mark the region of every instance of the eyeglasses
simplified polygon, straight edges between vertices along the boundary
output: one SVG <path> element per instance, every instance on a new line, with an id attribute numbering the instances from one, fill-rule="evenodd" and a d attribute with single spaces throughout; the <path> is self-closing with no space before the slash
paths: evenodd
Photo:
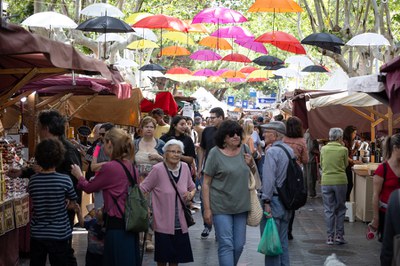
<path id="1" fill-rule="evenodd" d="M 168 150 L 165 152 L 170 153 L 177 155 L 181 155 L 183 153 L 181 151 L 173 150 Z"/>
<path id="2" fill-rule="evenodd" d="M 99 133 L 99 137 L 100 136 L 104 137 L 106 133 Z"/>
<path id="3" fill-rule="evenodd" d="M 209 117 L 210 120 L 213 120 L 217 118 L 218 117 L 213 116 L 215 117 Z"/>
<path id="4" fill-rule="evenodd" d="M 240 137 L 242 136 L 242 130 L 241 129 L 238 129 L 234 130 L 235 131 L 229 133 L 228 136 L 230 137 L 234 137 L 235 135 L 235 134 Z"/>

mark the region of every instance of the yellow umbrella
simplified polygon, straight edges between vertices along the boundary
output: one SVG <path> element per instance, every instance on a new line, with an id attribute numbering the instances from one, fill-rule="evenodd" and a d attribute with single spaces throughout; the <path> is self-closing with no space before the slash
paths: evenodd
<path id="1" fill-rule="evenodd" d="M 132 14 L 125 19 L 125 22 L 130 25 L 134 24 L 138 21 L 146 17 L 154 15 L 149 13 L 143 12 L 137 12 Z"/>
<path id="2" fill-rule="evenodd" d="M 256 70 L 254 71 L 247 76 L 247 79 L 254 79 L 263 78 L 267 78 L 271 76 L 272 76 L 272 71 L 268 70 Z"/>
<path id="3" fill-rule="evenodd" d="M 207 82 L 220 83 L 224 82 L 224 79 L 220 77 L 216 76 L 211 76 L 206 79 Z"/>
<path id="4" fill-rule="evenodd" d="M 151 48 L 159 48 L 159 46 L 154 42 L 147 40 L 144 39 L 140 40 L 134 41 L 127 46 L 128 49 L 135 50 Z"/>
<path id="5" fill-rule="evenodd" d="M 160 51 L 160 55 L 165 56 L 184 56 L 192 54 L 190 52 L 190 51 L 183 47 L 177 46 L 169 46 L 164 48 Z"/>
<path id="6" fill-rule="evenodd" d="M 186 34 L 188 33 L 179 32 L 175 31 L 171 31 L 164 34 L 163 35 L 164 38 L 170 40 L 184 44 L 195 45 L 194 41 Z"/>
<path id="7" fill-rule="evenodd" d="M 230 50 L 234 49 L 232 47 L 226 39 L 225 41 L 225 39 L 212 36 L 207 36 L 199 41 L 199 45 L 205 46 L 218 49 L 221 50 Z"/>

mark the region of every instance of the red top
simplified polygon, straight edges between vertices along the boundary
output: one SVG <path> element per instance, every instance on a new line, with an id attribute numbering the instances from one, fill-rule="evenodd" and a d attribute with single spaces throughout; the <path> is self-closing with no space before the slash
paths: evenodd
<path id="1" fill-rule="evenodd" d="M 386 176 L 383 183 L 381 192 L 379 196 L 379 200 L 382 202 L 387 204 L 389 199 L 390 195 L 395 189 L 400 188 L 399 177 L 396 176 L 392 170 L 389 164 L 386 162 L 387 169 L 386 170 Z M 378 177 L 385 178 L 383 177 L 384 173 L 384 170 L 383 163 L 378 166 L 378 167 L 375 171 L 375 175 L 380 176 Z M 381 208 L 381 210 L 386 211 L 386 209 L 385 208 Z"/>

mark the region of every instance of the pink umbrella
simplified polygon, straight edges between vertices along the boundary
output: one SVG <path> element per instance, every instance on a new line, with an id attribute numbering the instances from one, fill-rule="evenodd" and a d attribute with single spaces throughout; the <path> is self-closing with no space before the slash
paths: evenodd
<path id="1" fill-rule="evenodd" d="M 193 76 L 204 76 L 208 77 L 212 76 L 216 76 L 216 72 L 210 69 L 202 69 L 195 71 L 193 74 Z"/>
<path id="2" fill-rule="evenodd" d="M 194 60 L 209 61 L 213 61 L 220 60 L 222 57 L 218 54 L 210 50 L 198 50 L 190 55 L 189 58 L 193 59 Z"/>
<path id="3" fill-rule="evenodd" d="M 246 56 L 238 53 L 231 53 L 221 59 L 223 61 L 241 62 L 242 63 L 249 63 L 253 62 Z"/>
<path id="4" fill-rule="evenodd" d="M 226 80 L 227 82 L 236 83 L 244 82 L 247 80 L 244 78 L 227 78 Z"/>
<path id="5" fill-rule="evenodd" d="M 242 39 L 238 39 L 234 41 L 236 43 L 241 46 L 253 51 L 264 54 L 268 54 L 268 52 L 264 45 L 262 43 L 254 41 L 254 38 L 250 38 L 244 39 L 244 38 Z"/>
<path id="6" fill-rule="evenodd" d="M 215 31 L 210 35 L 213 36 L 221 38 L 231 38 L 235 39 L 242 38 L 249 38 L 253 37 L 254 39 L 254 36 L 250 31 L 239 26 L 229 26 L 231 27 L 226 27 L 220 28 Z"/>
<path id="7" fill-rule="evenodd" d="M 215 70 L 215 75 L 218 76 L 219 76 L 225 72 L 229 71 L 230 69 L 223 68 L 225 69 L 220 69 L 216 71 Z"/>
<path id="8" fill-rule="evenodd" d="M 213 7 L 211 8 L 207 8 L 201 11 L 195 15 L 192 21 L 192 24 L 201 23 L 226 24 L 227 23 L 238 23 L 245 22 L 248 20 L 242 14 L 236 11 L 227 8 L 221 7 Z"/>

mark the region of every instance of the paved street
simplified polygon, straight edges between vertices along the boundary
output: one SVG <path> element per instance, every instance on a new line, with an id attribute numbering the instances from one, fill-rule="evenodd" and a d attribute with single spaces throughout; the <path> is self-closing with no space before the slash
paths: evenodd
<path id="1" fill-rule="evenodd" d="M 317 198 L 308 200 L 308 204 L 300 210 L 296 212 L 296 217 L 294 225 L 294 240 L 290 241 L 289 245 L 291 265 L 307 265 L 312 266 L 319 265 L 323 265 L 326 257 L 335 252 L 339 259 L 347 265 L 352 266 L 372 266 L 379 265 L 379 261 L 380 243 L 375 240 L 367 241 L 365 237 L 365 233 L 366 225 L 359 221 L 353 223 L 345 222 L 345 238 L 349 243 L 346 245 L 338 245 L 330 246 L 326 245 L 325 227 L 323 219 L 323 210 L 321 198 Z M 200 239 L 200 235 L 203 229 L 201 215 L 199 211 L 194 216 L 197 224 L 190 228 L 190 235 L 195 263 L 187 264 L 196 266 L 205 265 L 214 266 L 218 265 L 217 250 L 217 243 L 215 239 L 214 231 L 212 231 L 209 238 L 205 240 Z M 259 228 L 247 227 L 247 242 L 239 263 L 240 266 L 251 265 L 264 265 L 264 256 L 256 251 L 259 241 Z M 85 231 L 75 231 L 73 239 L 75 251 L 80 265 L 84 265 L 86 248 L 86 239 L 87 235 Z M 143 265 L 156 265 L 153 259 L 153 253 L 145 253 L 144 261 Z M 29 265 L 27 260 L 23 260 L 19 265 Z"/>

